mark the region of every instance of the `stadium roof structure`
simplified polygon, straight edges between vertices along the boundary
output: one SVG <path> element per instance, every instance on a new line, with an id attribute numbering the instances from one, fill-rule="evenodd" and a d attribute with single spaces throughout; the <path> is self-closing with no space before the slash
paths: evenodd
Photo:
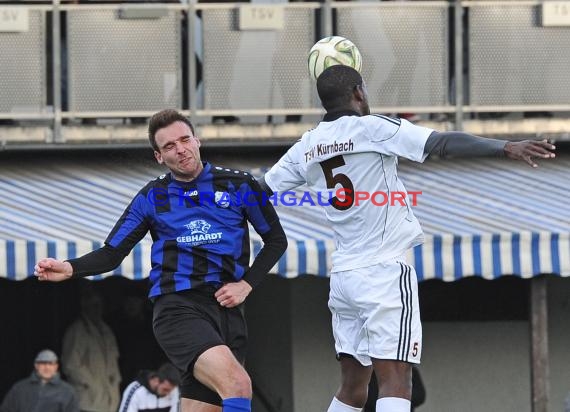
<path id="1" fill-rule="evenodd" d="M 405 161 L 400 164 L 399 175 L 409 191 L 420 191 L 414 211 L 426 233 L 426 242 L 409 252 L 408 259 L 415 267 L 420 280 L 437 279 L 452 281 L 471 276 L 493 279 L 505 275 L 512 275 L 528 278 L 541 274 L 570 275 L 570 203 L 567 198 L 570 173 L 570 157 L 563 156 L 552 161 L 542 161 L 539 169 L 533 169 L 521 162 L 492 159 L 429 160 L 420 165 Z M 146 182 L 165 172 L 157 165 L 131 162 L 127 168 L 123 162 L 62 160 L 57 162 L 37 160 L 32 164 L 20 161 L 2 161 L 0 172 L 0 277 L 17 280 L 31 276 L 36 259 L 43 257 L 72 258 L 100 247 L 111 228 L 133 196 Z M 328 276 L 334 244 L 332 232 L 325 219 L 322 208 L 305 202 L 303 206 L 288 207 L 278 204 L 277 209 L 290 242 L 289 249 L 271 272 L 290 279 L 305 274 Z M 114 272 L 93 277 L 117 275 L 133 279 L 144 279 L 150 269 L 150 238 L 145 238 Z M 256 233 L 251 231 L 252 250 L 256 253 L 262 244 Z M 253 174 L 262 174 L 262 169 L 251 169 Z"/>

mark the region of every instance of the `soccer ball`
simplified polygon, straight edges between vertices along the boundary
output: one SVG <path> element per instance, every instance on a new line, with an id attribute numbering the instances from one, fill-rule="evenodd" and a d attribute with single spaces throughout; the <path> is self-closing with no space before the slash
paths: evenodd
<path id="1" fill-rule="evenodd" d="M 362 57 L 357 47 L 349 40 L 343 37 L 337 36 L 331 36 L 319 40 L 310 50 L 308 60 L 308 66 L 310 75 L 312 79 L 316 80 L 323 71 L 329 67 L 335 65 L 346 65 L 351 67 L 360 72 L 362 67 Z"/>

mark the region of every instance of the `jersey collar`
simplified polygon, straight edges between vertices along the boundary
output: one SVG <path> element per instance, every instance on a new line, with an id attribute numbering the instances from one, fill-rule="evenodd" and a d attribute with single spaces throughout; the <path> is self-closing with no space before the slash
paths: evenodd
<path id="1" fill-rule="evenodd" d="M 352 110 L 342 110 L 340 111 L 328 112 L 324 115 L 323 120 L 323 121 L 327 122 L 336 120 L 341 117 L 346 116 L 359 116 L 361 115 L 357 112 Z"/>

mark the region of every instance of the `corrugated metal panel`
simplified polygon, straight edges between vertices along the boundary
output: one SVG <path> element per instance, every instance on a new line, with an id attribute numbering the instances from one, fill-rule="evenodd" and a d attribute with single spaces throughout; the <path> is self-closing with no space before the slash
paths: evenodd
<path id="1" fill-rule="evenodd" d="M 562 157 L 552 161 L 542 163 L 540 169 L 533 169 L 519 162 L 491 159 L 448 161 L 429 161 L 421 165 L 405 162 L 400 165 L 400 176 L 409 191 L 421 191 L 415 211 L 428 236 L 425 244 L 409 252 L 410 261 L 415 264 L 420 279 L 436 278 L 450 280 L 472 275 L 490 278 L 510 274 L 527 277 L 542 273 L 570 274 L 570 203 L 566 200 L 570 181 L 570 157 Z M 163 173 L 159 166 L 108 161 L 96 162 L 74 161 L 37 161 L 33 164 L 9 162 L 0 165 L 0 233 L 0 251 L 0 275 L 17 280 L 28 276 L 36 259 L 47 255 L 65 258 L 76 256 L 98 247 L 133 196 L 146 182 Z M 293 277 L 307 273 L 326 276 L 330 267 L 330 255 L 334 248 L 331 231 L 319 206 L 286 207 L 280 204 L 277 209 L 290 241 L 290 248 L 273 271 L 285 277 Z M 135 278 L 145 277 L 147 273 L 150 240 L 145 239 L 113 274 Z M 254 252 L 260 249 L 259 237 L 252 231 L 252 244 Z M 262 174 L 261 169 L 253 169 L 254 174 Z"/>

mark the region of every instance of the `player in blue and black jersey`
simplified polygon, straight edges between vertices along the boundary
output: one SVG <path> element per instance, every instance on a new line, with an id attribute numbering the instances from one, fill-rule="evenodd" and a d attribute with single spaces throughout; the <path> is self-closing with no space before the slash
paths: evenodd
<path id="1" fill-rule="evenodd" d="M 149 138 L 156 160 L 171 171 L 150 182 L 137 193 L 107 238 L 103 247 L 79 258 L 62 262 L 48 257 L 37 262 L 35 273 L 40 280 L 54 281 L 109 272 L 118 266 L 136 244 L 150 231 L 153 241 L 152 247 L 149 297 L 154 301 L 153 328 L 157 340 L 173 364 L 182 371 L 182 411 L 216 411 L 231 412 L 251 411 L 251 380 L 243 367 L 247 334 L 242 304 L 251 291 L 277 262 L 287 247 L 287 240 L 271 202 L 264 201 L 257 181 L 249 173 L 215 166 L 201 160 L 200 143 L 188 118 L 173 110 L 163 110 L 152 117 L 149 124 Z M 250 266 L 250 255 L 248 221 L 263 240 L 264 246 Z"/>

